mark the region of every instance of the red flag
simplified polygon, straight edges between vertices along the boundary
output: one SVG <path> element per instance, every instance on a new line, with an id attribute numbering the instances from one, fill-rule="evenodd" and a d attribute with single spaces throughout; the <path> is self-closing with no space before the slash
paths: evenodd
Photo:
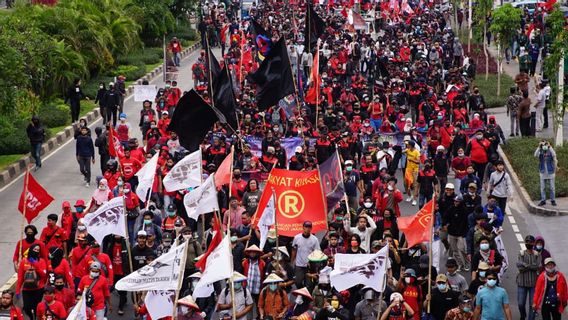
<path id="1" fill-rule="evenodd" d="M 214 220 L 213 229 L 215 233 L 207 250 L 199 260 L 194 265 L 199 268 L 204 272 L 206 267 L 207 259 L 209 256 L 221 242 L 223 238 L 223 233 L 221 230 L 221 224 L 217 215 L 214 215 Z"/>
<path id="2" fill-rule="evenodd" d="M 427 203 L 413 216 L 401 217 L 398 218 L 398 228 L 405 234 L 408 245 L 406 246 L 409 248 L 423 242 L 428 242 L 430 241 L 433 224 L 433 215 L 435 202 L 434 198 Z"/>
<path id="3" fill-rule="evenodd" d="M 319 74 L 319 47 L 313 60 L 313 69 L 312 67 L 310 78 L 312 82 L 312 85 L 308 91 L 306 92 L 305 101 L 310 104 L 319 104 L 320 88 L 321 80 Z"/>
<path id="4" fill-rule="evenodd" d="M 535 27 L 534 23 L 531 23 L 528 27 L 526 32 L 526 36 L 530 38 L 530 36 Z"/>
<path id="5" fill-rule="evenodd" d="M 27 181 L 27 194 L 26 191 L 26 186 L 24 186 L 24 189 L 21 194 L 19 202 L 18 209 L 24 215 L 24 206 L 26 206 L 25 217 L 28 223 L 31 223 L 32 220 L 38 216 L 40 212 L 48 206 L 54 199 L 35 179 L 28 171 L 25 177 L 25 181 Z"/>
<path id="6" fill-rule="evenodd" d="M 234 148 L 231 148 L 231 152 L 226 157 L 220 165 L 215 174 L 215 184 L 217 189 L 221 188 L 224 185 L 229 184 L 231 180 L 233 161 L 233 156 Z"/>
<path id="7" fill-rule="evenodd" d="M 549 0 L 544 3 L 538 3 L 537 6 L 539 7 L 543 7 L 546 12 L 547 10 L 547 12 L 553 9 L 554 5 L 556 4 L 557 0 Z"/>
<path id="8" fill-rule="evenodd" d="M 312 222 L 312 234 L 327 229 L 326 204 L 321 185 L 321 180 L 318 170 L 304 171 L 295 171 L 273 168 L 270 174 L 257 208 L 260 213 L 255 215 L 253 226 L 257 225 L 258 221 L 272 194 L 272 188 L 276 195 L 276 220 L 278 223 L 278 234 L 280 235 L 292 237 L 302 232 L 303 228 L 303 222 L 308 221 Z"/>
<path id="9" fill-rule="evenodd" d="M 109 135 L 108 137 L 109 155 L 113 157 L 117 157 L 121 158 L 124 157 L 124 150 L 112 126 L 110 126 Z"/>

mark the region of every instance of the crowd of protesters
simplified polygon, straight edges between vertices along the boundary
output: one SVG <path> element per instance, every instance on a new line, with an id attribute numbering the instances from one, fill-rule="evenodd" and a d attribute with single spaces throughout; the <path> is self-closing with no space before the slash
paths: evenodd
<path id="1" fill-rule="evenodd" d="M 222 63 L 231 71 L 239 104 L 238 129 L 217 122 L 201 145 L 204 177 L 216 171 L 233 146 L 236 150 L 230 191 L 226 185 L 218 191 L 224 230 L 230 233 L 234 265 L 233 290 L 221 283 L 209 298 L 179 300 L 178 318 L 197 320 L 215 317 L 245 319 L 354 319 L 369 320 L 422 319 L 427 312 L 430 319 L 513 319 L 509 300 L 516 295 L 521 319 L 534 319 L 537 312 L 545 319 L 559 319 L 568 301 L 567 283 L 541 237 L 525 236 L 525 249 L 509 261 L 509 272 L 517 272 L 517 293 L 508 292 L 500 286 L 504 261 L 495 240 L 502 233 L 507 200 L 514 194 L 511 179 L 497 153 L 498 145 L 506 141 L 499 123 L 485 111 L 485 101 L 475 84 L 475 62 L 467 56 L 449 23 L 449 15 L 429 1 L 397 4 L 362 2 L 356 6 L 373 17 L 372 32 L 349 24 L 350 2 L 330 2 L 315 9 L 327 24 L 319 50 L 312 52 L 303 47 L 305 3 L 290 3 L 290 11 L 283 2 L 268 1 L 251 6 L 249 13 L 277 39 L 285 36 L 299 93 L 309 90 L 315 52 L 319 53 L 321 92 L 316 104 L 305 103 L 301 96 L 259 113 L 255 106 L 255 91 L 245 78 L 259 66 L 256 60 L 256 48 L 248 20 L 237 20 L 233 5 L 205 5 L 200 30 L 203 38 L 223 49 Z M 33 224 L 25 227 L 25 237 L 16 245 L 13 260 L 18 276 L 15 292 L 3 291 L 0 307 L 2 318 L 23 319 L 21 310 L 13 305 L 15 298 L 23 297 L 23 313 L 31 319 L 64 319 L 85 291 L 89 319 L 102 320 L 115 309 L 120 316 L 131 302 L 137 315 L 150 319 L 143 297 L 118 291 L 118 304 L 110 301 L 117 281 L 169 251 L 173 243 L 189 242 L 181 298 L 190 295 L 201 274 L 194 264 L 211 242 L 211 214 L 203 216 L 205 229 L 187 215 L 182 199 L 187 190 L 167 192 L 161 182 L 174 165 L 189 153 L 182 146 L 176 133 L 167 129 L 182 92 L 174 81 L 159 90 L 155 100 L 142 103 L 139 120 L 126 117 L 113 82 L 99 100 L 105 103 L 105 127 L 96 128 L 94 144 L 83 141 L 92 135 L 85 124 L 78 130 L 77 155 L 87 187 L 91 180 L 90 164 L 96 146 L 102 165 L 92 198 L 62 203 L 61 214 L 50 214 L 41 232 Z M 303 223 L 303 232 L 290 239 L 270 231 L 265 247 L 259 248 L 259 232 L 250 226 L 262 193 L 266 174 L 273 168 L 312 170 L 338 150 L 340 156 L 346 195 L 328 218 L 328 231 L 315 237 L 310 220 Z M 374 253 L 387 245 L 389 249 L 388 285 L 382 294 L 362 285 L 338 292 L 330 283 L 329 271 L 334 267 L 334 255 Z M 399 216 L 412 214 L 435 196 L 435 238 L 441 241 L 444 260 L 429 270 L 428 243 L 409 247 L 396 222 Z M 114 197 L 124 197 L 130 243 L 123 237 L 110 235 L 98 244 L 85 228 L 83 217 Z M 142 203 L 135 193 L 138 183 L 135 173 L 156 153 L 160 153 L 150 203 Z M 551 180 L 555 169 L 550 146 L 543 142 L 535 152 L 541 163 L 541 184 Z M 208 100 L 207 67 L 204 52 L 192 68 L 195 88 Z M 522 95 L 509 104 L 512 121 L 519 113 L 521 134 L 528 134 Z M 109 155 L 109 130 L 112 125 L 125 152 L 118 160 Z M 288 155 L 280 139 L 295 136 L 305 140 Z M 262 140 L 257 154 L 244 138 L 251 136 Z M 522 80 L 511 93 L 527 95 Z M 135 137 L 134 121 L 138 122 L 142 142 Z M 170 50 L 182 50 L 176 39 Z M 172 51 L 179 67 L 179 51 Z M 541 128 L 537 117 L 533 132 Z M 132 264 L 126 252 L 131 247 Z"/>

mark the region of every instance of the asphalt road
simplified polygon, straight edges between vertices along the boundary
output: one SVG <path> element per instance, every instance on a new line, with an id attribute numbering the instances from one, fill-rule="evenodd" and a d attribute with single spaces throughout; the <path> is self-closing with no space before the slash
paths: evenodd
<path id="1" fill-rule="evenodd" d="M 73 203 L 80 198 L 88 200 L 94 190 L 93 184 L 89 189 L 85 187 L 74 155 L 75 142 L 71 140 L 63 144 L 54 152 L 43 159 L 43 168 L 34 174 L 35 178 L 43 185 L 56 200 L 33 222 L 40 230 L 46 225 L 46 216 L 50 213 L 61 213 L 60 206 L 62 202 L 66 200 Z M 515 281 L 516 271 L 515 265 L 517 254 L 521 248 L 522 240 L 527 233 L 542 234 L 552 243 L 563 236 L 562 223 L 568 222 L 568 218 L 560 220 L 549 220 L 555 218 L 542 218 L 529 215 L 520 201 L 512 201 L 507 212 L 507 217 L 503 225 L 504 230 L 503 237 L 511 266 L 505 275 L 502 284 L 507 290 L 511 302 L 514 318 L 518 318 Z M 20 238 L 21 222 L 21 216 L 17 209 L 18 200 L 23 187 L 23 180 L 21 176 L 0 190 L 0 232 L 3 236 L 0 242 L 0 268 L 4 271 L 0 275 L 1 284 L 6 282 L 13 274 L 12 256 L 16 242 Z M 200 52 L 198 51 L 183 59 L 178 80 L 181 90 L 189 90 L 193 83 L 191 79 L 191 67 Z M 124 109 L 128 116 L 128 121 L 132 124 L 135 135 L 140 138 L 140 133 L 137 127 L 138 120 L 138 113 L 142 104 L 135 102 L 132 96 L 125 100 Z M 410 215 L 415 213 L 417 209 L 404 202 L 401 208 L 403 215 Z M 126 315 L 122 317 L 117 316 L 115 312 L 109 315 L 109 319 L 124 318 L 132 318 L 132 310 L 130 300 Z M 566 253 L 566 247 L 557 242 L 552 248 L 553 252 Z M 99 162 L 98 157 L 92 169 L 94 181 L 96 175 L 100 175 Z M 162 77 L 158 76 L 150 83 L 154 85 L 163 86 Z M 116 309 L 118 302 L 118 296 L 113 295 L 113 305 Z M 102 124 L 100 119 L 91 125 L 92 129 Z M 559 268 L 563 269 L 566 264 L 559 263 Z M 215 49 L 215 54 L 219 57 L 219 51 Z M 552 232 L 547 232 L 550 226 Z"/>

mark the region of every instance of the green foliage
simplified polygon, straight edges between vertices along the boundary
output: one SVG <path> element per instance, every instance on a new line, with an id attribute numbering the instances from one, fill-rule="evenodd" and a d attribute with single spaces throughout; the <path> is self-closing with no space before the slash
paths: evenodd
<path id="1" fill-rule="evenodd" d="M 44 104 L 40 107 L 39 112 L 39 116 L 45 126 L 49 128 L 56 127 L 64 126 L 70 122 L 70 108 L 68 105 L 64 104 L 60 100 Z"/>
<path id="2" fill-rule="evenodd" d="M 155 48 L 151 47 L 149 48 L 145 48 L 137 50 L 131 53 L 119 56 L 117 60 L 118 64 L 123 64 L 130 65 L 142 62 L 146 64 L 154 64 L 163 61 L 163 47 Z"/>
<path id="3" fill-rule="evenodd" d="M 512 166 L 522 182 L 523 186 L 534 201 L 540 199 L 540 185 L 538 165 L 539 165 L 538 159 L 534 157 L 534 153 L 541 140 L 540 138 L 509 138 L 503 148 Z M 556 175 L 556 197 L 564 197 L 568 196 L 568 146 L 558 148 L 554 148 L 558 159 L 558 163 Z"/>
<path id="4" fill-rule="evenodd" d="M 116 76 L 120 75 L 124 75 L 128 81 L 130 81 L 138 79 L 142 77 L 146 74 L 146 66 L 144 63 L 140 62 L 135 65 L 122 65 L 112 72 L 111 75 L 115 75 Z"/>
<path id="5" fill-rule="evenodd" d="M 4 116 L 0 116 L 0 138 L 0 155 L 17 154 L 23 154 L 30 151 L 30 143 L 26 133 L 26 129 L 29 123 L 29 119 L 17 118 L 16 119 Z M 49 133 L 47 133 L 48 137 L 49 139 Z"/>
<path id="6" fill-rule="evenodd" d="M 91 99 L 95 99 L 97 92 L 98 91 L 100 82 L 104 83 L 107 88 L 109 83 L 114 81 L 114 76 L 102 75 L 101 75 L 90 79 L 90 80 L 83 85 L 83 93 Z"/>
<path id="7" fill-rule="evenodd" d="M 496 40 L 500 45 L 502 51 L 507 47 L 516 33 L 519 26 L 520 28 L 522 11 L 520 8 L 514 8 L 509 2 L 493 10 L 492 15 L 492 22 L 489 29 L 496 36 Z"/>
<path id="8" fill-rule="evenodd" d="M 163 35 L 173 31 L 175 27 L 175 19 L 168 6 L 171 1 L 166 0 L 162 1 L 148 0 L 130 0 L 125 6 L 125 10 L 127 11 L 129 16 L 133 18 L 138 24 L 142 26 L 142 31 L 141 36 L 143 41 L 147 44 L 152 44 L 154 45 L 161 44 Z"/>
<path id="9" fill-rule="evenodd" d="M 196 30 L 188 23 L 180 23 L 178 25 L 173 33 L 168 35 L 169 38 L 176 37 L 180 39 L 191 40 L 189 41 L 194 41 L 198 39 L 198 35 Z"/>

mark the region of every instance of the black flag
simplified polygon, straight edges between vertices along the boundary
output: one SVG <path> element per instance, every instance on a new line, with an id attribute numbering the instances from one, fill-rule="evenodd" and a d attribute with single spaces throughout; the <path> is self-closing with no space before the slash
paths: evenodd
<path id="1" fill-rule="evenodd" d="M 270 50 L 272 46 L 271 34 L 262 27 L 256 20 L 252 19 L 251 21 L 252 25 L 252 31 L 254 43 L 256 47 L 258 53 L 261 57 L 265 57 Z"/>
<path id="2" fill-rule="evenodd" d="M 194 89 L 182 96 L 177 105 L 168 128 L 168 130 L 176 132 L 180 140 L 180 144 L 190 152 L 196 151 L 199 147 L 207 133 L 210 131 L 213 125 L 219 119 L 214 111 L 202 98 Z"/>
<path id="3" fill-rule="evenodd" d="M 317 46 L 317 41 L 320 36 L 325 32 L 325 23 L 314 10 L 311 4 L 308 3 L 308 8 L 306 14 L 305 21 L 304 36 L 305 40 L 304 44 L 305 48 L 307 48 L 309 52 L 313 52 Z"/>
<path id="4" fill-rule="evenodd" d="M 232 79 L 229 72 L 230 72 L 227 68 L 227 63 L 218 76 L 214 81 L 214 87 L 213 98 L 215 108 L 223 115 L 219 118 L 222 123 L 227 123 L 235 131 L 237 127 L 236 110 L 237 109 L 235 97 L 232 84 Z"/>
<path id="5" fill-rule="evenodd" d="M 284 37 L 281 37 L 279 41 L 272 47 L 256 72 L 248 76 L 249 81 L 256 84 L 256 97 L 258 109 L 261 111 L 265 110 L 272 106 L 277 105 L 280 99 L 289 95 L 295 93 L 295 87 Z"/>
<path id="6" fill-rule="evenodd" d="M 214 86 L 214 82 L 221 72 L 221 68 L 218 61 L 215 57 L 208 43 L 206 42 L 205 54 L 206 78 L 208 79 L 209 87 L 209 92 Z"/>

